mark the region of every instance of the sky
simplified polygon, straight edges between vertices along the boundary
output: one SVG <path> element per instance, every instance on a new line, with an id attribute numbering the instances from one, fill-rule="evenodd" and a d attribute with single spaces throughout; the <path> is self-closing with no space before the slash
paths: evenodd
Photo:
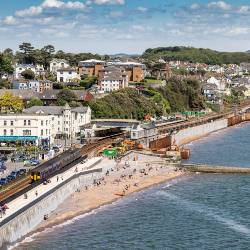
<path id="1" fill-rule="evenodd" d="M 82 1 L 52 0 L 27 0 L 23 1 L 17 0 L 5 1 L 1 0 L 0 17 L 0 51 L 10 48 L 15 51 L 19 51 L 19 45 L 25 42 L 31 43 L 36 49 L 40 49 L 47 45 L 54 45 L 56 50 L 74 53 L 113 54 L 117 53 L 142 54 L 146 49 L 151 48 L 173 46 L 191 46 L 199 48 L 208 48 L 219 51 L 226 51 L 230 52 L 250 50 L 250 1 L 240 0 L 235 1 L 229 0 L 225 1 L 193 0 L 89 0 Z"/>

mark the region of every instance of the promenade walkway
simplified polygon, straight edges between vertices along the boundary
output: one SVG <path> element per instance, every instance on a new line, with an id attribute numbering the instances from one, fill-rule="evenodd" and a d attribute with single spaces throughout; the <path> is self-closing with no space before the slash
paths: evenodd
<path id="1" fill-rule="evenodd" d="M 91 159 L 87 162 L 83 164 L 78 164 L 71 168 L 67 171 L 62 174 L 58 175 L 59 179 L 57 182 L 57 176 L 54 177 L 50 179 L 51 183 L 44 185 L 42 184 L 36 187 L 27 193 L 28 197 L 26 200 L 23 195 L 17 198 L 7 205 L 10 208 L 6 210 L 6 215 L 2 218 L 0 218 L 0 221 L 6 219 L 21 208 L 39 198 L 40 195 L 44 194 L 54 188 L 74 175 L 88 170 L 89 167 L 99 161 L 102 157 L 96 157 L 92 159 Z M 103 159 L 103 161 L 92 168 L 90 169 L 96 169 L 106 165 L 109 163 L 109 159 Z M 75 172 L 76 167 L 78 168 L 78 172 Z M 35 193 L 36 191 L 38 192 L 38 196 L 37 197 Z"/>

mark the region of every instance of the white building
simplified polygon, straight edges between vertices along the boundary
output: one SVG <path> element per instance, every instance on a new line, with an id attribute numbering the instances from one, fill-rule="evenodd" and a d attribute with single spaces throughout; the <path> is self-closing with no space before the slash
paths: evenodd
<path id="1" fill-rule="evenodd" d="M 54 127 L 53 116 L 48 114 L 29 114 L 14 114 L 0 115 L 0 141 L 5 142 L 9 141 L 12 142 L 16 142 L 16 140 L 21 141 L 27 144 L 33 141 L 38 145 L 48 146 L 49 142 L 52 143 L 54 142 Z"/>
<path id="2" fill-rule="evenodd" d="M 50 72 L 55 73 L 58 71 L 56 70 L 63 68 L 63 67 L 66 68 L 70 67 L 69 62 L 67 60 L 61 59 L 55 59 L 51 61 L 50 62 Z"/>
<path id="3" fill-rule="evenodd" d="M 74 68 L 60 68 L 57 72 L 57 81 L 60 82 L 71 82 L 71 80 L 75 78 L 80 79 L 80 75 L 78 73 L 77 75 L 77 70 Z"/>
<path id="4" fill-rule="evenodd" d="M 21 73 L 27 69 L 33 70 L 32 71 L 36 74 L 36 70 L 34 66 L 29 64 L 20 64 L 14 67 L 14 78 L 16 79 L 21 78 Z"/>
<path id="5" fill-rule="evenodd" d="M 29 114 L 48 114 L 52 116 L 53 124 L 53 134 L 55 138 L 64 138 L 65 133 L 68 138 L 71 137 L 71 133 L 73 138 L 79 136 L 80 134 L 80 126 L 83 125 L 87 124 L 91 122 L 91 109 L 88 107 L 84 107 L 70 108 L 68 104 L 67 103 L 64 107 L 62 106 L 35 106 L 30 108 L 26 110 L 24 110 L 24 113 Z"/>
<path id="6" fill-rule="evenodd" d="M 126 78 L 115 76 L 108 76 L 104 75 L 104 78 L 101 79 L 101 90 L 106 91 L 113 91 L 118 90 L 118 89 L 127 87 L 126 80 Z"/>

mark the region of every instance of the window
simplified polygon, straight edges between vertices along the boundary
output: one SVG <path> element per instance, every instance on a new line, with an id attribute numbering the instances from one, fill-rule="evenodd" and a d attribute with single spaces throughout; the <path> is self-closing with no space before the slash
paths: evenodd
<path id="1" fill-rule="evenodd" d="M 26 120 L 24 120 L 24 126 L 26 126 Z"/>
<path id="2" fill-rule="evenodd" d="M 46 120 L 46 127 L 48 124 L 48 120 Z"/>
<path id="3" fill-rule="evenodd" d="M 63 71 L 60 71 L 60 74 L 63 74 Z"/>
<path id="4" fill-rule="evenodd" d="M 30 136 L 31 134 L 31 130 L 23 130 L 23 136 Z"/>
<path id="5" fill-rule="evenodd" d="M 41 135 L 43 135 L 43 129 L 41 129 Z"/>
<path id="6" fill-rule="evenodd" d="M 4 136 L 8 135 L 7 134 L 7 130 L 5 128 L 4 130 Z"/>
<path id="7" fill-rule="evenodd" d="M 72 71 L 69 71 L 69 74 L 72 74 Z"/>
<path id="8" fill-rule="evenodd" d="M 4 121 L 4 126 L 8 125 L 7 124 L 7 121 Z"/>
<path id="9" fill-rule="evenodd" d="M 66 128 L 66 131 L 68 131 L 68 128 Z"/>
<path id="10" fill-rule="evenodd" d="M 58 121 L 58 125 L 60 125 L 60 121 Z"/>
<path id="11" fill-rule="evenodd" d="M 133 133 L 133 137 L 137 136 L 136 135 L 136 133 Z"/>
<path id="12" fill-rule="evenodd" d="M 66 121 L 66 124 L 68 124 L 68 121 Z"/>
<path id="13" fill-rule="evenodd" d="M 11 122 L 11 126 L 13 126 L 14 122 L 12 120 Z"/>
<path id="14" fill-rule="evenodd" d="M 46 129 L 46 136 L 48 133 L 48 129 Z"/>
<path id="15" fill-rule="evenodd" d="M 43 120 L 41 120 L 41 126 L 43 126 Z"/>
<path id="16" fill-rule="evenodd" d="M 13 136 L 13 129 L 10 130 L 10 135 Z"/>
<path id="17" fill-rule="evenodd" d="M 29 119 L 28 121 L 28 125 L 30 126 L 31 125 L 31 121 Z"/>
<path id="18" fill-rule="evenodd" d="M 53 63 L 53 65 L 56 65 L 56 63 Z"/>
<path id="19" fill-rule="evenodd" d="M 60 130 L 58 127 L 58 132 Z"/>
<path id="20" fill-rule="evenodd" d="M 64 130 L 65 132 L 65 127 Z"/>

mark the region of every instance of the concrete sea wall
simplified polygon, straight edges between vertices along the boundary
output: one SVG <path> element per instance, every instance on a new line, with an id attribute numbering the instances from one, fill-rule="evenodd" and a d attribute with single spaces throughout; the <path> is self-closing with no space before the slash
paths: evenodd
<path id="1" fill-rule="evenodd" d="M 186 139 L 187 138 L 204 134 L 213 132 L 218 130 L 223 129 L 228 127 L 228 119 L 222 119 L 224 120 L 220 120 L 209 123 L 202 125 L 194 127 L 184 129 L 179 131 L 177 134 L 171 136 L 172 144 L 173 145 L 174 140 L 176 140 L 176 144 L 179 144 L 182 139 Z"/>
<path id="2" fill-rule="evenodd" d="M 114 162 L 113 164 L 109 164 L 101 168 L 90 170 L 86 173 L 82 172 L 75 175 L 64 181 L 57 186 L 53 189 L 45 193 L 36 199 L 32 202 L 21 208 L 15 213 L 11 216 L 4 219 L 0 222 L 0 249 L 4 249 L 8 243 L 12 243 L 16 241 L 28 233 L 38 225 L 42 221 L 45 214 L 48 214 L 55 209 L 71 194 L 75 192 L 79 187 L 92 184 L 94 180 L 98 180 L 104 176 L 107 170 L 114 168 L 116 164 Z"/>

